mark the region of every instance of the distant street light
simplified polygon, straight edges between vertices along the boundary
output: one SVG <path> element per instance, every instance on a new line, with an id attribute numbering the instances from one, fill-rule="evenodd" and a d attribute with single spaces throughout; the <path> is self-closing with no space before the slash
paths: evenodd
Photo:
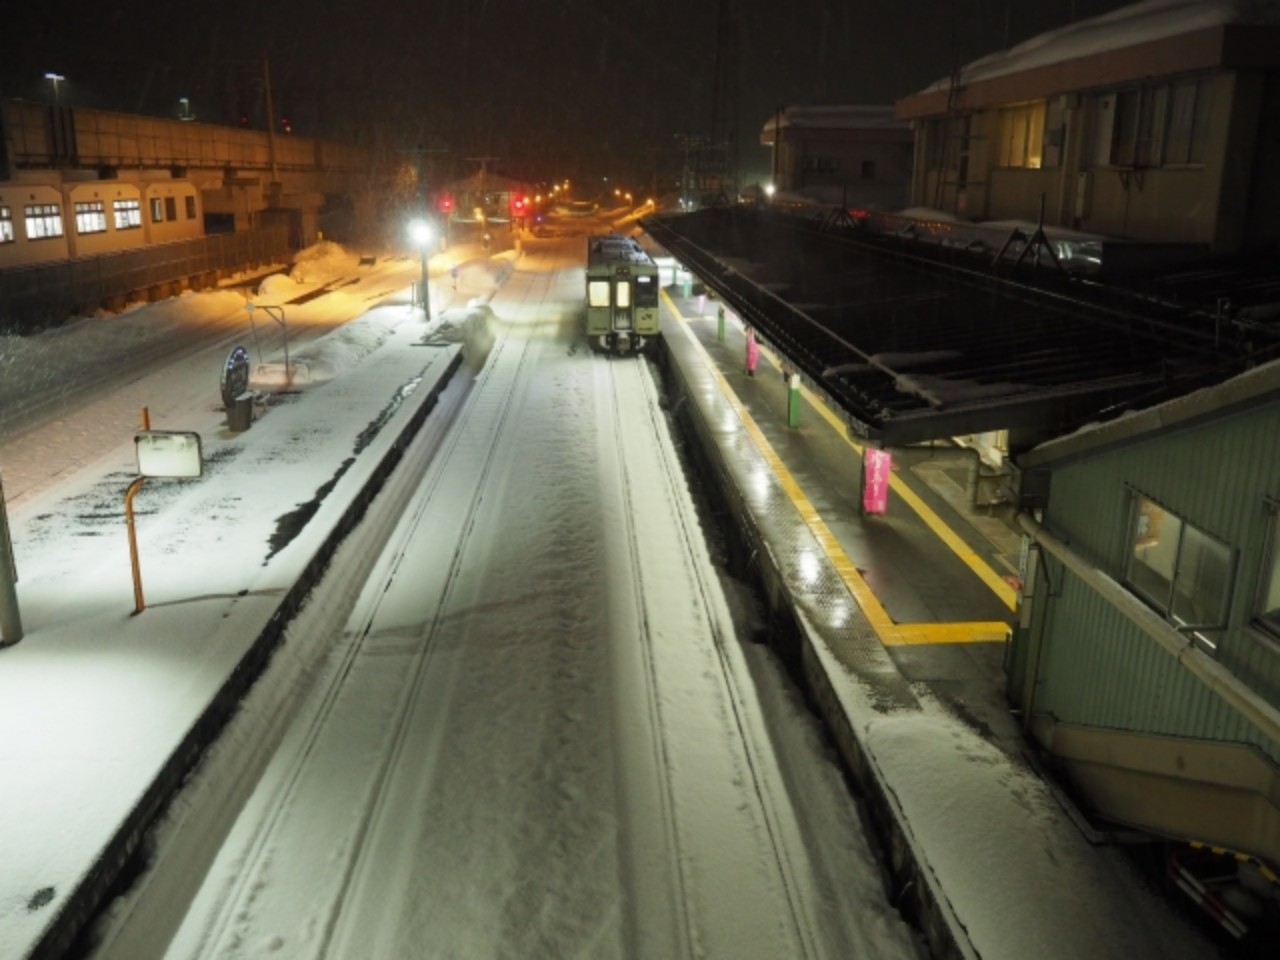
<path id="1" fill-rule="evenodd" d="M 429 274 L 428 267 L 430 247 L 433 237 L 433 233 L 429 223 L 424 219 L 415 219 L 409 223 L 409 234 L 412 242 L 420 248 L 422 269 L 421 279 L 422 297 L 425 318 L 430 321 L 429 284 Z"/>
<path id="2" fill-rule="evenodd" d="M 54 93 L 54 102 L 55 106 L 60 106 L 60 83 L 67 79 L 63 75 L 52 72 L 45 73 L 45 78 L 52 81 Z"/>

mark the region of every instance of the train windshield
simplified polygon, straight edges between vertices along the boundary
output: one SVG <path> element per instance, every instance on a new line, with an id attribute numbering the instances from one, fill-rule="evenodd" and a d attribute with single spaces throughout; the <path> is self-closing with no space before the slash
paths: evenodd
<path id="1" fill-rule="evenodd" d="M 609 280 L 593 280 L 588 283 L 588 305 L 591 307 L 606 307 L 610 306 L 609 298 L 610 288 Z"/>
<path id="2" fill-rule="evenodd" d="M 642 275 L 636 277 L 635 300 L 636 306 L 641 308 L 658 306 L 658 286 L 655 277 Z"/>
<path id="3" fill-rule="evenodd" d="M 615 306 L 619 308 L 627 308 L 631 306 L 631 285 L 629 280 L 619 280 L 615 285 Z"/>

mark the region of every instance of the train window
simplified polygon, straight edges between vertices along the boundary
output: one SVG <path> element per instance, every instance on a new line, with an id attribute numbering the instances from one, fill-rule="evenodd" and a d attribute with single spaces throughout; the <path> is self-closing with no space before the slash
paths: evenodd
<path id="1" fill-rule="evenodd" d="M 635 302 L 637 307 L 654 307 L 658 305 L 658 287 L 655 276 L 636 276 Z"/>
<path id="2" fill-rule="evenodd" d="M 619 308 L 629 308 L 631 305 L 631 286 L 629 280 L 619 280 L 615 285 L 615 306 Z"/>
<path id="3" fill-rule="evenodd" d="M 0 206 L 0 243 L 15 243 L 15 237 L 12 214 L 12 209 L 7 206 Z"/>
<path id="4" fill-rule="evenodd" d="M 588 283 L 588 305 L 591 307 L 609 307 L 609 289 L 610 285 L 607 280 L 593 280 Z"/>

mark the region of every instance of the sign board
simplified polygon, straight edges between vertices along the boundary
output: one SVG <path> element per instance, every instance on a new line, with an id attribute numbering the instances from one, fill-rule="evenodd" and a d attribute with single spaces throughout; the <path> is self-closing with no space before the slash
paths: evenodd
<path id="1" fill-rule="evenodd" d="M 194 432 L 166 431 L 143 431 L 135 435 L 135 444 L 139 474 L 144 477 L 171 478 L 190 478 L 202 476 L 201 444 L 199 434 Z"/>
<path id="2" fill-rule="evenodd" d="M 244 346 L 236 346 L 228 355 L 222 372 L 220 384 L 224 408 L 230 409 L 236 398 L 243 394 L 248 388 L 250 367 L 249 354 Z"/>
<path id="3" fill-rule="evenodd" d="M 864 478 L 863 507 L 865 512 L 873 514 L 884 514 L 887 510 L 890 473 L 892 461 L 891 454 L 887 451 L 866 447 L 864 453 Z"/>

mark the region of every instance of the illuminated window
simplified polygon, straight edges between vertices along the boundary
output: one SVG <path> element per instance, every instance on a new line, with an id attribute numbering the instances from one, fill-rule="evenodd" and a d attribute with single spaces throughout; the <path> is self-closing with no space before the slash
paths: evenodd
<path id="1" fill-rule="evenodd" d="M 12 243 L 16 240 L 12 216 L 12 211 L 10 207 L 6 206 L 0 206 L 0 244 L 7 243 Z"/>
<path id="2" fill-rule="evenodd" d="M 24 211 L 26 234 L 29 240 L 58 237 L 63 235 L 63 226 L 59 204 L 35 204 L 26 206 Z"/>
<path id="3" fill-rule="evenodd" d="M 588 306 L 597 308 L 604 307 L 609 307 L 610 303 L 609 297 L 610 289 L 610 283 L 606 280 L 593 280 L 588 283 Z"/>
<path id="4" fill-rule="evenodd" d="M 153 223 L 159 223 L 164 221 L 164 207 L 162 198 L 153 198 L 150 202 L 151 214 L 151 219 Z"/>
<path id="5" fill-rule="evenodd" d="M 1197 631 L 1223 628 L 1227 617 L 1234 558 L 1230 547 L 1144 496 L 1134 494 L 1133 501 L 1130 546 L 1125 572 L 1125 581 L 1162 614 L 1181 628 L 1193 631 L 1195 639 L 1212 650 L 1217 645 Z"/>
<path id="6" fill-rule="evenodd" d="M 615 305 L 619 308 L 629 308 L 631 305 L 631 285 L 629 280 L 618 280 L 615 285 Z"/>
<path id="7" fill-rule="evenodd" d="M 74 207 L 77 234 L 89 234 L 107 232 L 107 223 L 105 213 L 105 205 L 103 201 L 75 202 Z"/>
<path id="8" fill-rule="evenodd" d="M 1001 110 L 1001 137 L 998 147 L 997 164 L 1002 167 L 1040 169 L 1042 160 L 1045 122 L 1045 102 L 1032 104 Z"/>
<path id="9" fill-rule="evenodd" d="M 118 199 L 113 201 L 114 223 L 116 230 L 122 230 L 140 228 L 141 224 L 140 201 L 136 199 Z"/>
<path id="10" fill-rule="evenodd" d="M 1270 503 L 1266 556 L 1262 568 L 1262 579 L 1256 615 L 1256 620 L 1271 633 L 1280 635 L 1280 504 Z"/>

